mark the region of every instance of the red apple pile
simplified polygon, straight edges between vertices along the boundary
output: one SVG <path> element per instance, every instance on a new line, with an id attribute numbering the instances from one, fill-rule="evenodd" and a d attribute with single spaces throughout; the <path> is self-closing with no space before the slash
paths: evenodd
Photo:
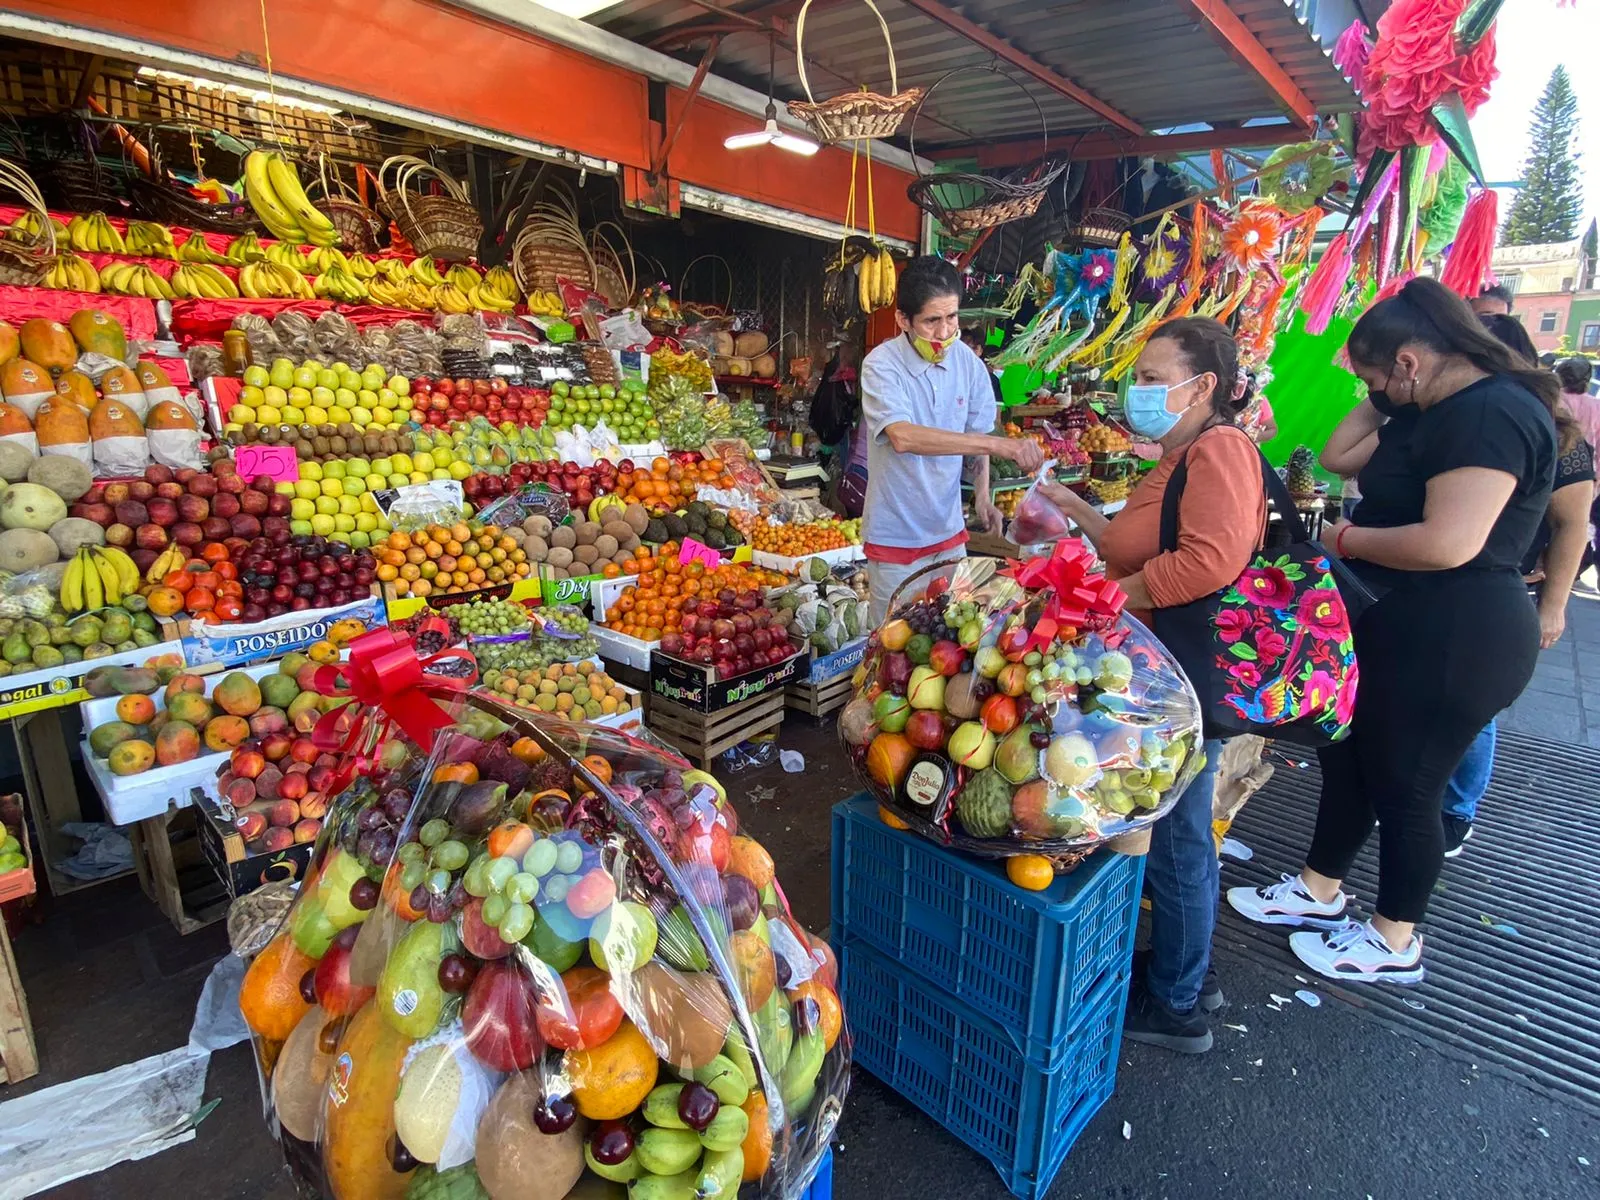
<path id="1" fill-rule="evenodd" d="M 550 405 L 550 394 L 547 390 L 516 387 L 499 377 L 489 379 L 449 378 L 433 379 L 422 377 L 412 381 L 410 394 L 414 397 L 413 417 L 426 427 L 443 427 L 483 414 L 494 424 L 510 421 L 520 426 L 538 428 L 544 424 Z"/>
<path id="2" fill-rule="evenodd" d="M 327 608 L 351 603 L 370 595 L 377 565 L 372 554 L 317 535 L 291 535 L 287 528 L 274 527 L 272 531 L 230 548 L 244 591 L 241 619 L 249 623 L 292 611 Z"/>
<path id="3" fill-rule="evenodd" d="M 618 464 L 603 459 L 592 466 L 584 467 L 575 462 L 516 462 L 499 474 L 477 473 L 463 481 L 463 492 L 468 501 L 477 505 L 516 491 L 527 483 L 542 483 L 566 495 L 571 505 L 586 508 L 595 498 L 617 491 L 634 469 L 630 459 Z"/>
<path id="4" fill-rule="evenodd" d="M 722 681 L 761 667 L 778 665 L 796 653 L 796 649 L 777 620 L 777 615 L 763 604 L 758 592 L 751 590 L 739 592 L 724 588 L 714 598 L 688 597 L 682 604 L 681 631 L 664 633 L 660 645 L 663 653 L 689 662 L 711 666 Z"/>
<path id="5" fill-rule="evenodd" d="M 69 515 L 94 521 L 106 530 L 106 543 L 126 549 L 142 572 L 146 570 L 170 544 L 197 549 L 204 543 L 289 535 L 290 497 L 276 493 L 273 479 L 263 475 L 246 482 L 228 459 L 213 462 L 210 473 L 187 468 L 175 470 L 155 463 L 147 467 L 142 478 L 96 484 L 69 509 Z"/>

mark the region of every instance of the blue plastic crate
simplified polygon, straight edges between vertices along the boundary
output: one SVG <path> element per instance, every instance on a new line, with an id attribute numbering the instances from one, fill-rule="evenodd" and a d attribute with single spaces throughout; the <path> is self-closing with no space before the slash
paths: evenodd
<path id="1" fill-rule="evenodd" d="M 1087 996 L 1108 976 L 1126 972 L 1133 948 L 1145 859 L 1101 851 L 1039 893 L 1020 888 L 1008 881 L 1002 864 L 941 847 L 916 834 L 892 829 L 878 819 L 876 802 L 864 793 L 833 808 L 831 933 L 836 942 L 857 939 L 1034 1044 L 1033 1057 L 1047 1056 L 1067 1038 Z"/>
<path id="2" fill-rule="evenodd" d="M 854 1061 L 912 1102 L 995 1166 L 1008 1189 L 1023 1200 L 1042 1198 L 1078 1136 L 1113 1092 L 1128 984 L 1127 972 L 1106 976 L 1086 1002 L 1072 1034 L 1044 1067 L 1029 1061 L 1015 1039 L 993 1021 L 940 994 L 938 988 L 853 940 L 840 947 L 841 998 L 850 1018 Z"/>
<path id="3" fill-rule="evenodd" d="M 799 1200 L 832 1200 L 832 1170 L 833 1164 L 831 1147 L 823 1153 L 816 1173 L 807 1189 Z"/>

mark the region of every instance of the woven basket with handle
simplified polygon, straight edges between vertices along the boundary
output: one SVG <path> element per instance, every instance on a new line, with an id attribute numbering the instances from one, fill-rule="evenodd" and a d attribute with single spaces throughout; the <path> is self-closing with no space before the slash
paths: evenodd
<path id="1" fill-rule="evenodd" d="M 413 156 L 397 155 L 384 160 L 378 175 L 381 204 L 393 219 L 400 232 L 420 256 L 431 256 L 440 261 L 459 262 L 475 256 L 483 231 L 482 221 L 469 199 L 465 186 L 434 166 Z M 444 189 L 443 194 L 424 195 L 408 191 L 408 184 L 419 183 L 426 175 L 435 178 Z M 393 170 L 392 187 L 384 182 Z"/>
<path id="2" fill-rule="evenodd" d="M 32 215 L 31 229 L 8 227 L 0 235 L 0 283 L 25 286 L 36 285 L 54 264 L 57 254 L 55 229 L 39 189 L 26 171 L 11 161 L 0 158 L 0 191 L 15 193 L 21 200 L 25 211 Z"/>
<path id="3" fill-rule="evenodd" d="M 341 245 L 354 253 L 375 254 L 382 247 L 381 236 L 387 226 L 386 221 L 362 202 L 360 195 L 338 172 L 337 164 L 329 164 L 326 154 L 319 154 L 319 173 L 312 186 L 319 186 L 323 197 L 318 206 L 327 215 L 338 231 Z"/>
<path id="4" fill-rule="evenodd" d="M 816 101 L 808 79 L 803 51 L 806 14 L 813 0 L 805 0 L 797 19 L 795 32 L 797 72 L 808 97 L 807 101 L 791 101 L 786 105 L 791 115 L 805 123 L 822 143 L 827 144 L 866 139 L 891 137 L 897 133 L 908 115 L 919 106 L 924 90 L 913 86 L 902 93 L 898 88 L 897 68 L 889 27 L 873 0 L 862 0 L 878 20 L 888 51 L 891 94 L 886 96 L 865 89 L 836 96 L 820 102 Z"/>

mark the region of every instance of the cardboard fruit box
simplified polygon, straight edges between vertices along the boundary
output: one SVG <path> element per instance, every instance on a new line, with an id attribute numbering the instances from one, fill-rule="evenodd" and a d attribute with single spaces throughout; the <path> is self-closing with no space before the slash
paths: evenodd
<path id="1" fill-rule="evenodd" d="M 792 653 L 779 664 L 760 666 L 730 678 L 720 678 L 712 665 L 688 662 L 656 649 L 650 655 L 650 685 L 652 694 L 673 704 L 704 713 L 715 712 L 782 688 L 799 678 L 803 665 L 809 664 L 809 654 L 806 648 L 791 640 Z"/>
<path id="2" fill-rule="evenodd" d="M 297 843 L 281 850 L 251 854 L 242 836 L 222 809 L 212 787 L 194 787 L 189 797 L 200 817 L 197 827 L 203 853 L 229 894 L 235 898 L 247 894 L 266 883 L 281 880 L 298 880 L 303 878 L 316 842 Z"/>

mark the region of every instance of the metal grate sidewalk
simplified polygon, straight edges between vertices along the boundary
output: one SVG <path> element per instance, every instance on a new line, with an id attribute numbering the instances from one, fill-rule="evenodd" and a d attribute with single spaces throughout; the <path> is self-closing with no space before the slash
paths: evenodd
<path id="1" fill-rule="evenodd" d="M 1473 838 L 1459 858 L 1447 861 L 1422 930 L 1427 943 L 1427 978 L 1419 987 L 1343 986 L 1309 975 L 1287 949 L 1287 930 L 1251 926 L 1222 902 L 1220 937 L 1241 942 L 1244 955 L 1267 964 L 1288 966 L 1314 980 L 1317 989 L 1339 997 L 1407 1030 L 1498 1065 L 1532 1084 L 1571 1098 L 1591 1112 L 1600 1112 L 1600 750 L 1501 731 L 1492 786 L 1481 807 Z M 1244 807 L 1231 833 L 1255 852 L 1249 863 L 1223 859 L 1222 886 L 1267 884 L 1300 867 L 1313 830 L 1320 779 L 1314 755 L 1304 770 L 1279 762 L 1274 778 Z M 1362 852 L 1345 885 L 1365 915 L 1376 897 L 1377 835 Z"/>

